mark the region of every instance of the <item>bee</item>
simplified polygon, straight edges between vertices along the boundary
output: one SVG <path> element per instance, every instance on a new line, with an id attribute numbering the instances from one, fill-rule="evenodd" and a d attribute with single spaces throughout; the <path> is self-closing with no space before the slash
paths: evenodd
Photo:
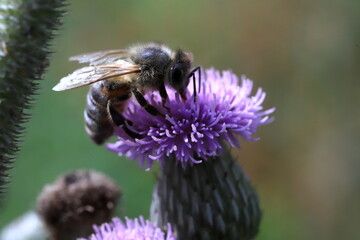
<path id="1" fill-rule="evenodd" d="M 154 106 L 150 105 L 144 97 L 145 91 L 154 90 L 159 91 L 164 108 L 168 97 L 165 86 L 168 85 L 179 93 L 184 102 L 186 99 L 186 91 L 190 78 L 193 77 L 194 87 L 194 100 L 196 95 L 195 76 L 195 72 L 199 71 L 199 82 L 200 80 L 200 66 L 192 68 L 193 56 L 190 52 L 186 52 L 180 49 L 174 51 L 165 45 L 151 42 L 151 43 L 140 44 L 134 45 L 126 49 L 111 50 L 89 53 L 70 57 L 69 61 L 77 61 L 80 63 L 88 63 L 89 66 L 78 69 L 62 79 L 53 89 L 55 91 L 62 91 L 77 88 L 87 85 L 91 85 L 87 95 L 86 108 L 84 112 L 85 124 L 85 129 L 90 138 L 97 144 L 103 144 L 113 133 L 116 127 L 121 126 L 130 137 L 137 138 L 142 138 L 138 134 L 130 130 L 127 126 L 133 123 L 121 116 L 126 106 L 126 103 L 133 95 L 140 105 L 149 113 L 155 116 L 161 114 Z"/>

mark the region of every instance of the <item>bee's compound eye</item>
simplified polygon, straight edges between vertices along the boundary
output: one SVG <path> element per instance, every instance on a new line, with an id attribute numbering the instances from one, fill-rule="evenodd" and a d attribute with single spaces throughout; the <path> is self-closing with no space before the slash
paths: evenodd
<path id="1" fill-rule="evenodd" d="M 172 81 L 175 85 L 176 84 L 182 81 L 183 75 L 183 68 L 182 64 L 177 63 L 172 69 Z"/>

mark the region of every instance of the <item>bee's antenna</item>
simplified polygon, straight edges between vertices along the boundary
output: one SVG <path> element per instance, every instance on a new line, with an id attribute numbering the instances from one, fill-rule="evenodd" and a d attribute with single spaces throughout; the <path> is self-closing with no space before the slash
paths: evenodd
<path id="1" fill-rule="evenodd" d="M 196 87 L 195 74 L 193 74 L 192 76 L 193 82 L 194 93 L 193 91 L 194 98 L 194 102 L 196 102 L 197 96 Z"/>
<path id="2" fill-rule="evenodd" d="M 202 67 L 198 66 L 194 68 L 193 68 L 190 73 L 188 77 L 192 77 L 194 90 L 193 96 L 194 94 L 194 102 L 196 102 L 197 93 L 196 89 L 195 72 L 198 71 L 199 73 L 198 72 L 199 84 L 199 91 L 197 92 L 200 92 L 201 82 L 201 68 Z"/>
<path id="3" fill-rule="evenodd" d="M 202 92 L 201 91 L 201 68 L 199 65 L 198 74 L 198 93 Z"/>

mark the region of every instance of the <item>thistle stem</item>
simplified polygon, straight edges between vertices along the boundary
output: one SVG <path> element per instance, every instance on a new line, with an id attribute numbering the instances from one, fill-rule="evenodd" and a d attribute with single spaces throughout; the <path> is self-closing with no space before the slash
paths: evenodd
<path id="1" fill-rule="evenodd" d="M 31 107 L 37 90 L 39 87 L 39 82 L 48 64 L 48 59 L 50 52 L 48 49 L 50 42 L 54 35 L 54 30 L 58 29 L 61 23 L 60 19 L 63 14 L 61 9 L 64 5 L 65 0 L 2 0 L 0 6 L 0 198 L 9 182 L 9 170 L 11 169 L 16 154 L 19 150 L 19 142 L 24 133 L 25 127 L 22 125 L 29 120 L 31 116 L 27 112 Z"/>

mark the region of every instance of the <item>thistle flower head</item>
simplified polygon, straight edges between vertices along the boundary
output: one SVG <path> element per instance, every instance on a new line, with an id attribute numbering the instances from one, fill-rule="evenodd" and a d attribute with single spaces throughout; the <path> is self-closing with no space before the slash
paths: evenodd
<path id="1" fill-rule="evenodd" d="M 142 217 L 138 219 L 130 219 L 126 218 L 126 223 L 122 222 L 119 218 L 115 218 L 109 223 L 105 223 L 100 226 L 94 226 L 95 233 L 91 235 L 88 239 L 77 239 L 80 240 L 141 240 L 176 240 L 176 239 L 171 230 L 170 224 L 168 227 L 168 231 L 165 233 L 159 228 L 155 226 L 147 220 Z"/>
<path id="2" fill-rule="evenodd" d="M 129 159 L 138 159 L 141 166 L 145 164 L 149 169 L 154 161 L 158 161 L 162 164 L 166 161 L 170 161 L 170 155 L 174 155 L 175 159 L 184 167 L 198 163 L 220 154 L 222 149 L 221 141 L 225 141 L 233 147 L 240 147 L 237 136 L 240 136 L 247 140 L 259 140 L 253 136 L 259 126 L 269 123 L 272 119 L 268 115 L 272 113 L 274 109 L 263 110 L 262 104 L 266 95 L 262 90 L 258 89 L 254 96 L 250 96 L 254 83 L 243 75 L 240 87 L 238 78 L 230 71 L 219 72 L 213 69 L 209 69 L 202 73 L 202 82 L 195 100 L 193 95 L 194 89 L 190 81 L 187 94 L 188 100 L 182 101 L 178 93 L 167 87 L 167 91 L 169 96 L 164 108 L 158 91 L 148 92 L 145 96 L 149 103 L 158 109 L 162 114 L 154 116 L 146 112 L 133 98 L 128 104 L 127 109 L 122 114 L 134 124 L 126 126 L 132 131 L 142 136 L 138 139 L 134 139 L 126 134 L 121 127 L 115 132 L 119 137 L 118 141 L 107 145 L 108 149 L 120 155 L 126 155 Z"/>

